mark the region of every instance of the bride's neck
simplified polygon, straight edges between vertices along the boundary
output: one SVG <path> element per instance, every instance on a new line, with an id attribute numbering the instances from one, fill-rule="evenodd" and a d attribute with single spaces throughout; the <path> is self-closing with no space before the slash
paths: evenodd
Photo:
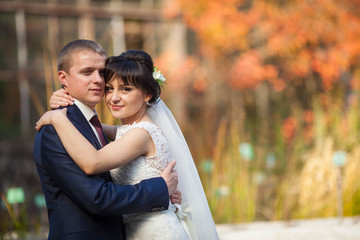
<path id="1" fill-rule="evenodd" d="M 121 120 L 122 124 L 129 124 L 138 123 L 142 121 L 147 121 L 151 122 L 151 120 L 146 111 L 142 112 L 144 113 L 134 115 L 130 117 L 122 119 Z"/>

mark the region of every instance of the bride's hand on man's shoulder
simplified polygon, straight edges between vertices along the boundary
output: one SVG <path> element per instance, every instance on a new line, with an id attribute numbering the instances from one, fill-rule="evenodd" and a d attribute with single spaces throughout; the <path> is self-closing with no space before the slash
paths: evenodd
<path id="1" fill-rule="evenodd" d="M 62 115 L 66 116 L 67 112 L 67 109 L 65 108 L 61 109 L 59 109 L 45 112 L 37 122 L 35 128 L 37 131 L 41 131 L 40 130 L 44 125 L 48 125 L 53 124 L 53 120 L 55 119 L 59 119 Z"/>
<path id="2" fill-rule="evenodd" d="M 65 107 L 69 105 L 73 105 L 74 101 L 74 98 L 71 97 L 68 91 L 62 88 L 54 92 L 53 93 L 49 100 L 49 104 L 51 109 L 56 109 L 62 106 L 63 107 Z"/>

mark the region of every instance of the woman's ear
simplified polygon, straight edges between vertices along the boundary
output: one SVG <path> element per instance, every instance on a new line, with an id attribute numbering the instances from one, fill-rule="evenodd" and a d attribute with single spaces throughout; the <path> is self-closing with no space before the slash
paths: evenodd
<path id="1" fill-rule="evenodd" d="M 144 101 L 147 102 L 152 98 L 152 95 L 146 95 Z"/>

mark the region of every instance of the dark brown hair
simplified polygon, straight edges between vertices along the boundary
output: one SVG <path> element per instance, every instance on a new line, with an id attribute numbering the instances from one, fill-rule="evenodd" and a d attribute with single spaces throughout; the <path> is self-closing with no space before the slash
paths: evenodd
<path id="1" fill-rule="evenodd" d="M 153 96 L 149 101 L 149 103 L 153 103 L 157 100 L 161 93 L 161 88 L 157 81 L 155 81 L 152 74 L 154 69 L 153 62 L 151 56 L 147 53 L 143 51 L 139 50 L 129 50 L 120 54 L 122 55 L 109 57 L 106 61 L 104 77 L 105 83 L 109 82 L 113 78 L 121 79 L 126 85 L 132 85 L 141 90 L 144 94 Z"/>

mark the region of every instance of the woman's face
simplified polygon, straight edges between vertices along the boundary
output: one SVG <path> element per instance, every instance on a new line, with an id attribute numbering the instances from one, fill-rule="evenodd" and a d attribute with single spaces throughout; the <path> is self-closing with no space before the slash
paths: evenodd
<path id="1" fill-rule="evenodd" d="M 108 107 L 112 115 L 117 119 L 121 119 L 123 124 L 131 124 L 135 122 L 139 122 L 144 115 L 146 111 L 146 102 L 150 100 L 152 96 L 146 96 L 141 90 L 137 88 L 132 85 L 125 85 L 121 79 L 113 78 L 105 85 L 105 100 Z"/>

